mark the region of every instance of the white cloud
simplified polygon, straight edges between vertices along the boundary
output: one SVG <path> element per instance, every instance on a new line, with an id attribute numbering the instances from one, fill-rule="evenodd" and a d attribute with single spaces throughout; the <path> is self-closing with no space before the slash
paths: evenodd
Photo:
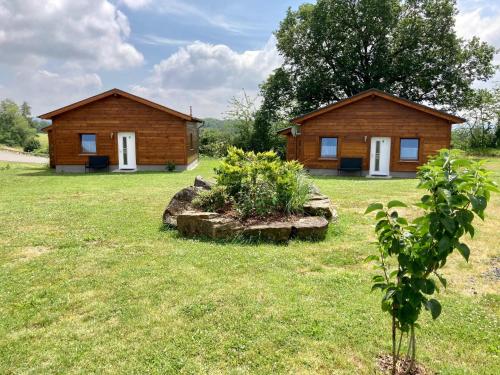
<path id="1" fill-rule="evenodd" d="M 83 71 L 69 69 L 65 69 L 59 73 L 43 69 L 35 70 L 21 68 L 15 74 L 15 85 L 7 87 L 0 87 L 0 97 L 3 98 L 7 97 L 18 102 L 26 101 L 31 105 L 33 114 L 38 115 L 60 107 L 94 94 L 103 88 L 100 76 L 95 73 L 87 73 Z"/>
<path id="2" fill-rule="evenodd" d="M 128 7 L 132 9 L 140 9 L 146 7 L 151 4 L 152 0 L 121 0 L 120 3 L 122 3 L 126 5 Z"/>
<path id="3" fill-rule="evenodd" d="M 484 14 L 484 10 L 480 8 L 472 11 L 459 13 L 456 19 L 456 26 L 457 34 L 462 37 L 468 39 L 472 38 L 473 36 L 477 36 L 482 40 L 491 44 L 500 49 L 500 12 Z"/>
<path id="4" fill-rule="evenodd" d="M 127 17 L 111 2 L 106 0 L 0 0 L 0 65 L 5 78 L 0 93 L 0 98 L 8 97 L 19 102 L 28 101 L 32 107 L 34 114 L 40 114 L 93 94 L 102 89 L 102 82 L 98 71 L 122 69 L 142 65 L 144 58 L 127 40 L 131 31 Z"/>
<path id="5" fill-rule="evenodd" d="M 0 62 L 10 65 L 24 64 L 27 59 L 37 58 L 41 63 L 51 60 L 61 61 L 67 64 L 83 66 L 89 66 L 93 68 L 115 69 L 140 65 L 144 59 L 141 53 L 126 41 L 130 33 L 130 29 L 127 18 L 116 6 L 107 0 L 52 0 L 48 1 L 32 0 L 0 0 Z"/>
<path id="6" fill-rule="evenodd" d="M 481 40 L 487 42 L 492 45 L 498 50 L 500 50 L 500 7 L 488 7 L 474 7 L 470 10 L 461 12 L 457 15 L 456 22 L 456 30 L 458 35 L 463 38 L 469 39 L 475 36 L 479 37 Z M 496 84 L 500 83 L 500 71 L 497 71 L 493 78 L 487 82 L 479 82 L 475 85 L 478 87 L 490 87 Z M 500 66 L 500 53 L 497 53 L 494 58 L 494 63 Z"/>
<path id="7" fill-rule="evenodd" d="M 141 85 L 132 86 L 134 92 L 161 102 L 185 112 L 189 105 L 193 106 L 194 114 L 201 117 L 210 116 L 220 117 L 221 113 L 225 112 L 228 100 L 233 96 L 240 94 L 243 88 L 254 97 L 258 92 L 258 85 L 263 82 L 272 71 L 280 65 L 282 61 L 275 47 L 275 41 L 272 37 L 261 50 L 237 52 L 225 45 L 214 45 L 200 42 L 196 42 L 180 48 L 177 52 L 154 66 L 151 76 Z"/>
<path id="8" fill-rule="evenodd" d="M 188 40 L 168 38 L 152 34 L 147 34 L 141 37 L 138 37 L 135 39 L 141 43 L 151 45 L 183 45 L 188 44 L 194 42 Z"/>

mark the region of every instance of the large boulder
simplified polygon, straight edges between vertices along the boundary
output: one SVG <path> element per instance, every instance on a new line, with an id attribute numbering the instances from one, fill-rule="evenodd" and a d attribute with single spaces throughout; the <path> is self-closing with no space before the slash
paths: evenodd
<path id="1" fill-rule="evenodd" d="M 216 239 L 232 238 L 238 234 L 242 230 L 240 223 L 235 219 L 230 217 L 226 217 L 216 213 L 208 212 L 186 211 L 177 216 L 177 228 L 181 235 L 188 237 L 206 237 Z"/>
<path id="2" fill-rule="evenodd" d="M 168 205 L 164 211 L 163 216 L 163 223 L 168 226 L 177 227 L 177 216 L 181 213 L 192 209 L 192 202 L 194 198 L 198 195 L 202 188 L 190 186 L 181 190 L 175 194 Z"/>
<path id="3" fill-rule="evenodd" d="M 204 179 L 204 178 L 200 176 L 196 176 L 194 183 L 194 186 L 202 188 L 206 190 L 210 190 L 214 185 L 214 182 L 208 181 Z"/>
<path id="4" fill-rule="evenodd" d="M 189 211 L 185 211 L 177 216 L 177 229 L 182 236 L 189 237 L 203 237 L 215 239 L 231 239 L 240 236 L 251 239 L 275 242 L 286 242 L 292 238 L 298 238 L 304 240 L 320 240 L 325 238 L 328 227 L 328 221 L 323 217 L 304 217 L 294 221 L 277 221 L 259 224 L 246 224 L 242 223 L 235 218 L 224 216 L 220 214 L 209 212 Z"/>
<path id="5" fill-rule="evenodd" d="M 279 242 L 286 242 L 290 239 L 292 232 L 292 222 L 271 222 L 269 223 L 252 225 L 246 226 L 243 230 L 243 236 L 248 238 L 266 241 Z"/>
<path id="6" fill-rule="evenodd" d="M 336 218 L 336 212 L 332 206 L 329 198 L 312 197 L 309 201 L 305 203 L 303 207 L 304 209 L 304 213 L 309 216 L 320 216 L 326 218 L 327 220 L 331 220 Z"/>
<path id="7" fill-rule="evenodd" d="M 317 216 L 310 216 L 301 218 L 294 222 L 292 228 L 292 236 L 298 238 L 302 240 L 321 240 L 325 238 L 328 229 L 329 221 L 323 217 Z"/>

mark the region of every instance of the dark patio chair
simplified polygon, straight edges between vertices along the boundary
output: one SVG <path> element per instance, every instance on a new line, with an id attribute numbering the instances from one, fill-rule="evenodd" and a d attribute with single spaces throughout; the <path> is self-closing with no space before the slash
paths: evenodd
<path id="1" fill-rule="evenodd" d="M 85 173 L 89 170 L 93 170 L 106 169 L 109 173 L 109 157 L 107 156 L 89 156 L 87 162 L 85 166 Z"/>
<path id="2" fill-rule="evenodd" d="M 341 175 L 342 172 L 354 172 L 358 171 L 361 176 L 362 168 L 362 158 L 342 158 L 341 157 L 340 162 L 338 169 L 338 175 Z"/>

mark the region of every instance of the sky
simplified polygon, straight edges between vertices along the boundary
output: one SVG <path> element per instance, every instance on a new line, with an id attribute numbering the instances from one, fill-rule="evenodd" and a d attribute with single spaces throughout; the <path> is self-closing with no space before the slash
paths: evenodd
<path id="1" fill-rule="evenodd" d="M 144 97 L 187 114 L 191 105 L 196 117 L 224 117 L 229 99 L 241 95 L 243 89 L 254 98 L 258 93 L 258 86 L 282 61 L 276 49 L 273 34 L 289 7 L 295 9 L 305 1 L 257 0 L 38 0 L 0 0 L 0 99 L 9 98 L 18 102 L 27 101 L 32 107 L 33 114 L 38 115 L 115 87 Z M 500 0 L 459 0 L 456 28 L 459 35 L 467 39 L 476 35 L 500 49 Z M 496 54 L 496 62 L 500 65 L 500 54 Z M 500 82 L 500 73 L 493 79 Z"/>

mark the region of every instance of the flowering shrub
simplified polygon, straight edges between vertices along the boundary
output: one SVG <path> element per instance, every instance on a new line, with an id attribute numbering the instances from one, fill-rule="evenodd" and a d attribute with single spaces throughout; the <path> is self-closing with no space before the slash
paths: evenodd
<path id="1" fill-rule="evenodd" d="M 266 216 L 274 213 L 291 214 L 301 212 L 311 190 L 311 185 L 303 170 L 302 165 L 295 161 L 282 161 L 274 151 L 260 153 L 248 152 L 236 148 L 230 147 L 227 155 L 216 170 L 218 186 L 224 186 L 228 194 L 234 199 L 236 208 L 243 217 L 256 216 Z"/>
<path id="2" fill-rule="evenodd" d="M 228 195 L 224 186 L 215 186 L 210 190 L 202 192 L 196 197 L 194 198 L 192 203 L 194 207 L 202 209 L 205 211 L 214 212 L 219 212 L 223 211 L 226 207 L 230 206 L 232 202 L 232 198 Z"/>

